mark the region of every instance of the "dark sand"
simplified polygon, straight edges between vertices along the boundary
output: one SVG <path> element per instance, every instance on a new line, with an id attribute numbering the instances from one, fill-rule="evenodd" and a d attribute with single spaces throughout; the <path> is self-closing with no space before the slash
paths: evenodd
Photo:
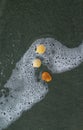
<path id="1" fill-rule="evenodd" d="M 40 37 L 47 36 L 53 37 L 58 40 L 62 43 L 69 47 L 73 47 L 77 46 L 82 42 L 83 38 L 83 1 L 81 0 L 27 0 L 1 0 L 0 3 L 0 74 L 0 88 L 3 88 L 3 86 L 9 78 L 11 74 L 12 71 L 15 67 L 16 62 L 20 59 L 29 47 L 33 41 Z M 53 75 L 53 81 L 49 84 L 49 88 L 50 90 L 44 100 L 37 104 L 31 109 L 23 114 L 20 118 L 9 127 L 5 130 L 83 130 L 83 65 L 82 63 L 79 67 L 69 72 L 66 72 L 61 74 L 57 74 Z"/>

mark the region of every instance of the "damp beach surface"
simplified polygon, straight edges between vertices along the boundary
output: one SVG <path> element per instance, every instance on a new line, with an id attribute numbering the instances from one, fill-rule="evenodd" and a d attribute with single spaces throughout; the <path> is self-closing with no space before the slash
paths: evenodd
<path id="1" fill-rule="evenodd" d="M 82 59 L 83 54 L 82 52 L 83 46 L 82 42 L 83 38 L 83 33 L 82 26 L 83 20 L 82 5 L 83 5 L 81 0 L 73 0 L 75 1 L 69 0 L 70 1 L 62 0 L 61 1 L 55 0 L 56 1 L 50 0 L 43 1 L 31 0 L 33 1 L 22 0 L 16 1 L 18 0 L 11 1 L 5 0 L 1 0 L 0 3 L 0 113 L 1 111 L 0 118 L 0 129 L 4 128 L 6 130 L 18 130 L 16 129 L 25 130 L 59 130 L 63 129 L 66 130 L 77 130 L 83 129 L 83 83 L 83 66 Z M 42 81 L 42 72 L 49 72 L 52 77 L 51 83 Z M 35 45 L 40 45 L 41 42 L 46 47 L 43 52 L 41 49 L 41 54 L 38 54 L 38 51 Z M 35 58 L 41 59 L 39 63 L 33 66 L 33 62 Z M 34 66 L 37 67 L 39 68 L 34 68 Z M 50 42 L 52 43 L 50 46 Z M 60 49 L 58 48 L 60 45 Z M 46 76 L 44 79 L 46 80 Z"/>
<path id="2" fill-rule="evenodd" d="M 67 48 L 67 47 L 63 45 L 58 41 L 53 38 L 42 38 L 33 42 L 32 44 L 24 55 L 20 60 L 20 61 L 16 63 L 16 66 L 11 75 L 9 79 L 6 84 L 5 84 L 3 89 L 1 89 L 1 93 L 2 95 L 0 98 L 0 130 L 9 126 L 9 125 L 20 117 L 24 111 L 26 111 L 31 108 L 34 104 L 42 100 L 45 96 L 48 91 L 48 85 L 47 83 L 43 83 L 46 81 L 48 82 L 52 79 L 49 73 L 47 72 L 43 72 L 42 76 L 40 78 L 40 81 L 35 80 L 35 69 L 33 65 L 33 61 L 38 57 L 44 60 L 41 60 L 41 63 L 45 65 L 52 73 L 61 73 L 67 71 L 71 71 L 69 70 L 73 69 L 83 62 L 83 43 L 77 47 L 75 48 Z M 35 48 L 37 48 L 37 46 L 41 45 L 42 42 L 45 47 L 46 47 L 44 54 L 40 53 L 36 53 Z M 6 96 L 5 97 L 6 89 L 10 90 L 9 91 L 8 95 Z M 39 63 L 39 59 L 38 59 L 35 61 Z M 52 51 L 55 51 L 55 53 L 52 53 Z M 43 82 L 42 82 L 43 79 L 45 81 Z M 5 90 L 5 94 L 4 92 Z"/>

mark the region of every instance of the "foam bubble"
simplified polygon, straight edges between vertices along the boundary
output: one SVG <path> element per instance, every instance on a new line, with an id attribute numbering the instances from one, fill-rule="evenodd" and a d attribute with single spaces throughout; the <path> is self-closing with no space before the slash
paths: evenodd
<path id="1" fill-rule="evenodd" d="M 71 49 L 66 47 L 56 40 L 52 38 L 42 38 L 37 40 L 30 46 L 30 47 L 18 63 L 16 63 L 16 66 L 7 82 L 4 86 L 3 90 L 1 90 L 0 105 L 0 130 L 7 127 L 9 125 L 14 121 L 20 117 L 23 111 L 25 111 L 29 109 L 36 103 L 43 99 L 48 91 L 48 85 L 43 83 L 44 82 L 38 81 L 36 79 L 35 70 L 33 67 L 32 63 L 35 58 L 38 57 L 41 59 L 42 59 L 42 63 L 47 66 L 49 70 L 50 70 L 54 73 L 58 73 L 66 71 L 74 68 L 80 64 L 83 60 L 83 45 L 82 43 L 79 47 Z M 35 52 L 35 48 L 41 43 L 45 45 L 46 49 L 45 53 L 41 55 L 36 53 Z"/>

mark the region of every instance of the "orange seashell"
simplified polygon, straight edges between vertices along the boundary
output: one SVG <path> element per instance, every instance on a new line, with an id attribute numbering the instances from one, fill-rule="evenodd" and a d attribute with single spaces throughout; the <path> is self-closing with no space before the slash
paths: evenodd
<path id="1" fill-rule="evenodd" d="M 41 79 L 47 82 L 50 82 L 52 80 L 52 76 L 47 72 L 43 72 L 41 76 L 43 78 Z"/>

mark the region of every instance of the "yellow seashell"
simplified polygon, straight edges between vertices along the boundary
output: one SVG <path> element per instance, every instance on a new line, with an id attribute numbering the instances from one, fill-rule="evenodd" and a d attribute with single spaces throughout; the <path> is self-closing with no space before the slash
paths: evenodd
<path id="1" fill-rule="evenodd" d="M 34 58 L 33 65 L 34 68 L 39 68 L 41 65 L 41 60 L 37 58 L 35 60 Z"/>
<path id="2" fill-rule="evenodd" d="M 52 76 L 47 72 L 43 72 L 41 77 L 43 78 L 41 79 L 47 82 L 50 82 L 52 80 Z"/>
<path id="3" fill-rule="evenodd" d="M 36 49 L 36 53 L 42 54 L 46 51 L 46 47 L 42 44 L 38 45 Z"/>

